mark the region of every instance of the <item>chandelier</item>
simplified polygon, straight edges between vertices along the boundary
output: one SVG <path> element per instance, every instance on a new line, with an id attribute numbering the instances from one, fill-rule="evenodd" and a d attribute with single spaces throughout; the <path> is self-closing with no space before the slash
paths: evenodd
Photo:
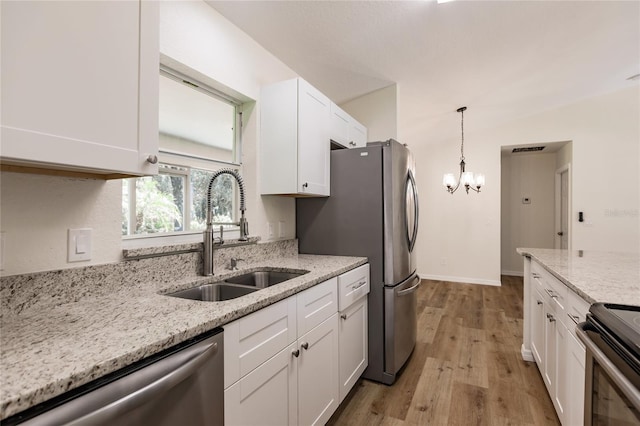
<path id="1" fill-rule="evenodd" d="M 446 173 L 443 177 L 443 184 L 448 192 L 452 194 L 458 189 L 460 185 L 464 186 L 468 195 L 470 189 L 476 192 L 480 192 L 481 187 L 485 184 L 485 176 L 479 173 L 474 175 L 473 173 L 465 170 L 466 162 L 465 164 L 464 149 L 464 112 L 467 108 L 466 106 L 457 109 L 457 112 L 461 113 L 461 131 L 462 129 L 460 168 L 459 176 L 457 182 L 453 173 Z"/>

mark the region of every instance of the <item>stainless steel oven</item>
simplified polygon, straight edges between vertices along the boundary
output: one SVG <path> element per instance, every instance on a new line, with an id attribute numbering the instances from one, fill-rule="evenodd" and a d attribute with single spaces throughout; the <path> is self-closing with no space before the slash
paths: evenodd
<path id="1" fill-rule="evenodd" d="M 580 324 L 577 329 L 578 336 L 584 343 L 586 347 L 585 396 L 585 425 L 640 425 L 640 306 L 632 306 L 598 303 L 591 306 L 586 322 Z"/>

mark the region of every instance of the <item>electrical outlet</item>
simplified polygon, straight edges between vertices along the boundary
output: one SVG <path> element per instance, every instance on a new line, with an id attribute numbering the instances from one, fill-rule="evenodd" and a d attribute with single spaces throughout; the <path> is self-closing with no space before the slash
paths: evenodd
<path id="1" fill-rule="evenodd" d="M 92 228 L 83 228 L 81 229 L 68 229 L 68 262 L 86 261 L 91 260 L 92 244 Z"/>
<path id="2" fill-rule="evenodd" d="M 275 236 L 275 227 L 273 222 L 268 222 L 268 239 L 273 239 Z"/>
<path id="3" fill-rule="evenodd" d="M 278 224 L 278 238 L 284 238 L 285 234 L 285 222 L 283 221 L 279 221 Z"/>

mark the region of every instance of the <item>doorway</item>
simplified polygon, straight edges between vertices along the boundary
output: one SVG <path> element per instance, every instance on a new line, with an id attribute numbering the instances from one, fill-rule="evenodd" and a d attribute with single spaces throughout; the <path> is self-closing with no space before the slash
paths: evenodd
<path id="1" fill-rule="evenodd" d="M 570 176 L 571 164 L 566 164 L 556 171 L 555 184 L 555 227 L 556 231 L 555 246 L 556 249 L 569 249 L 570 233 L 569 208 L 570 194 Z"/>
<path id="2" fill-rule="evenodd" d="M 571 172 L 571 142 L 561 142 L 503 146 L 501 150 L 501 274 L 507 275 L 523 276 L 523 259 L 516 251 L 517 247 L 540 248 L 558 248 L 570 246 Z"/>

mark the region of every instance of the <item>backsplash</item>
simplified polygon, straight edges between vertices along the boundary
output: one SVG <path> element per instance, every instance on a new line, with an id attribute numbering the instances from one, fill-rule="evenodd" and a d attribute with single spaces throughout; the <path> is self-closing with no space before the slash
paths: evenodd
<path id="1" fill-rule="evenodd" d="M 169 284 L 201 278 L 202 264 L 202 242 L 186 248 L 173 249 L 161 248 L 153 248 L 157 256 L 143 250 L 125 253 L 125 261 L 108 264 L 19 275 L 0 277 L 0 318 L 10 316 L 27 314 L 34 309 L 40 310 L 49 307 L 77 301 L 89 294 L 93 297 L 107 296 L 116 288 L 123 286 L 136 286 L 142 283 L 155 282 L 159 290 Z M 214 251 L 214 272 L 226 270 L 232 257 L 239 258 L 248 263 L 298 255 L 298 241 L 293 239 L 272 242 L 216 247 Z M 169 249 L 175 253 L 169 255 Z M 242 268 L 242 260 L 238 265 Z"/>

